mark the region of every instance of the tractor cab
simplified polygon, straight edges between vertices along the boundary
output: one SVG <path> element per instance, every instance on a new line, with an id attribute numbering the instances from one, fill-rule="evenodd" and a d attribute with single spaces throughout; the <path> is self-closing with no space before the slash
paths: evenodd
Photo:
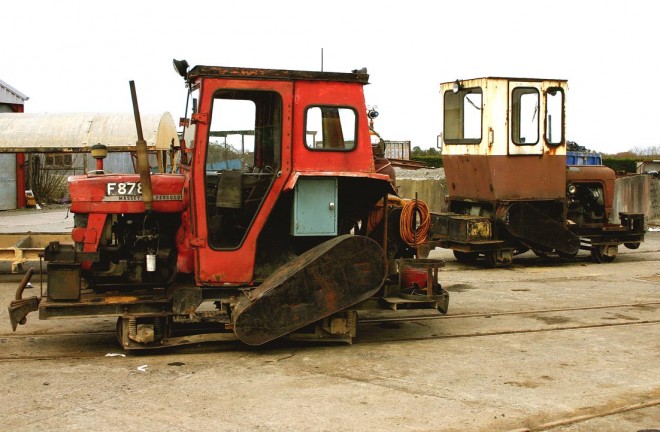
<path id="1" fill-rule="evenodd" d="M 448 184 L 449 197 L 479 200 L 557 199 L 565 196 L 566 181 L 565 160 L 565 94 L 568 83 L 564 80 L 518 79 L 509 78 L 482 78 L 444 83 L 440 86 L 444 106 L 443 131 L 443 162 L 448 180 L 461 176 L 461 181 L 454 181 Z"/>
<path id="2" fill-rule="evenodd" d="M 195 134 L 188 133 L 185 145 L 191 161 L 186 170 L 191 181 L 192 199 L 191 228 L 194 260 L 199 262 L 194 274 L 199 284 L 230 285 L 252 283 L 270 273 L 273 267 L 321 242 L 350 231 L 358 222 L 366 218 L 367 209 L 391 190 L 388 177 L 375 172 L 362 86 L 369 82 L 366 73 L 335 73 L 196 66 L 188 74 L 194 111 L 189 119 Z"/>

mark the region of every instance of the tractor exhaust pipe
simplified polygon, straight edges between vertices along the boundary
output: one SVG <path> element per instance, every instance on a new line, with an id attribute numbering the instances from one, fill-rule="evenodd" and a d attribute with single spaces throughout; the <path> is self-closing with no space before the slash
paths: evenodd
<path id="1" fill-rule="evenodd" d="M 152 209 L 153 197 L 147 147 L 146 141 L 144 140 L 138 104 L 134 81 L 130 80 L 129 83 L 131 92 L 132 102 L 138 138 L 136 144 L 137 166 L 137 171 L 140 176 L 140 180 L 142 192 L 142 196 L 146 212 L 150 212 Z"/>

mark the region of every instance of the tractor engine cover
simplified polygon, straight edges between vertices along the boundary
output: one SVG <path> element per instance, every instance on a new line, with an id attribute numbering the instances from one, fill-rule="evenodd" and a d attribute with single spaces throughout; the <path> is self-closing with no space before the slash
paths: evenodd
<path id="1" fill-rule="evenodd" d="M 141 213 L 145 211 L 141 193 L 140 178 L 138 174 L 89 174 L 69 177 L 69 188 L 71 199 L 71 212 L 80 214 L 91 213 L 117 214 L 136 213 Z M 184 207 L 183 196 L 184 176 L 175 174 L 154 174 L 151 178 L 153 194 L 153 211 L 167 213 L 182 212 Z"/>
<path id="2" fill-rule="evenodd" d="M 258 287 L 239 301 L 233 312 L 235 333 L 245 343 L 251 345 L 260 345 L 306 326 L 353 305 L 374 295 L 383 284 L 386 274 L 386 261 L 383 249 L 373 240 L 367 237 L 354 235 L 343 235 L 325 242 L 309 250 L 292 261 L 279 268 Z"/>

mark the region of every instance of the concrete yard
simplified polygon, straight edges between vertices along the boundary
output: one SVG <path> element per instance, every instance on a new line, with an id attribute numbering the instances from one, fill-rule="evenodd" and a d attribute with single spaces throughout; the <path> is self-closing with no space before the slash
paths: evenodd
<path id="1" fill-rule="evenodd" d="M 612 264 L 594 264 L 583 251 L 574 263 L 524 254 L 509 268 L 494 270 L 457 264 L 450 251 L 436 249 L 431 256 L 447 259 L 439 278 L 450 294 L 450 312 L 445 318 L 391 323 L 366 322 L 359 325 L 354 345 L 322 345 L 307 343 L 282 342 L 253 349 L 237 342 L 200 345 L 155 352 L 109 356 L 122 353 L 115 340 L 113 319 L 39 321 L 36 314 L 29 315 L 27 324 L 12 334 L 6 310 L 17 286 L 18 276 L 6 277 L 0 285 L 0 413 L 0 430 L 15 431 L 99 430 L 120 431 L 168 430 L 257 431 L 507 431 L 511 430 L 590 431 L 660 431 L 660 233 L 650 232 L 639 250 L 621 249 L 619 257 Z M 39 294 L 39 279 L 37 275 L 25 296 Z"/>

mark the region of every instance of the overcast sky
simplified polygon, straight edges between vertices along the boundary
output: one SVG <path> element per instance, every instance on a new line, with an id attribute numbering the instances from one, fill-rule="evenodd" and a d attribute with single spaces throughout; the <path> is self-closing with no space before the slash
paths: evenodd
<path id="1" fill-rule="evenodd" d="M 313 70 L 320 70 L 322 47 L 324 51 L 324 70 L 344 72 L 367 66 L 371 84 L 366 89 L 367 104 L 379 106 L 376 128 L 386 140 L 411 140 L 413 146 L 432 147 L 441 129 L 439 83 L 486 76 L 505 76 L 568 79 L 567 138 L 591 149 L 607 153 L 660 145 L 660 87 L 654 79 L 660 80 L 660 23 L 655 1 L 584 1 L 436 1 L 368 2 L 335 0 L 326 2 L 280 0 L 259 2 L 243 1 L 48 1 L 24 0 L 1 3 L 0 10 L 1 35 L 0 78 L 29 97 L 26 112 L 132 112 L 128 80 L 135 80 L 141 113 L 169 111 L 175 119 L 184 115 L 186 91 L 183 82 L 170 65 L 172 58 L 187 59 L 190 64 Z"/>

